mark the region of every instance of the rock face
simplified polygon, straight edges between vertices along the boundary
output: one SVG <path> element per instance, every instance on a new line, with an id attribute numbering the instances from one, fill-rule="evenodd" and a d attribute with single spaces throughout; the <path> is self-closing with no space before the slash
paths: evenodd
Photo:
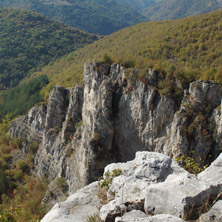
<path id="1" fill-rule="evenodd" d="M 221 138 L 222 131 L 221 126 L 222 121 L 220 105 L 221 99 L 221 91 L 218 85 L 213 82 L 196 81 L 190 84 L 189 89 L 185 90 L 180 107 L 173 100 L 160 94 L 158 89 L 158 82 L 160 78 L 156 72 L 150 69 L 144 79 L 133 80 L 133 78 L 127 80 L 125 70 L 121 65 L 115 64 L 110 66 L 95 61 L 91 64 L 87 62 L 84 67 L 84 86 L 79 85 L 73 88 L 66 89 L 60 85 L 54 88 L 48 100 L 48 104 L 43 104 L 39 107 L 32 108 L 28 114 L 13 121 L 10 127 L 10 135 L 22 138 L 26 135 L 26 144 L 23 151 L 27 153 L 27 148 L 32 141 L 39 142 L 39 150 L 35 156 L 36 174 L 40 176 L 46 176 L 51 181 L 59 177 L 65 177 L 69 186 L 69 191 L 73 192 L 98 178 L 103 172 L 104 167 L 112 162 L 133 160 L 136 151 L 153 151 L 163 153 L 173 157 L 192 153 L 196 161 L 203 163 L 211 156 L 212 160 L 216 158 L 222 149 Z"/>
<path id="2" fill-rule="evenodd" d="M 99 198 L 95 195 L 98 191 L 99 187 L 97 182 L 95 182 L 81 189 L 73 195 L 69 197 L 66 201 L 61 203 L 57 203 L 51 210 L 41 221 L 44 222 L 50 222 L 48 221 L 55 222 L 82 222 L 87 221 L 89 216 L 96 214 L 98 212 L 98 208 L 101 206 Z"/>
<path id="3" fill-rule="evenodd" d="M 220 221 L 221 217 L 222 181 L 222 154 L 203 172 L 197 176 L 190 174 L 182 168 L 173 160 L 163 154 L 144 151 L 142 152 L 137 152 L 134 160 L 123 163 L 110 164 L 105 169 L 103 179 L 98 187 L 98 182 L 95 182 L 85 187 L 69 197 L 66 201 L 55 205 L 49 213 L 43 218 L 42 222 L 63 222 L 76 221 L 87 222 L 90 217 L 95 218 L 100 217 L 103 222 L 119 222 L 123 221 L 132 222 L 160 222 L 164 221 L 168 222 L 197 221 L 195 222 L 216 221 Z M 107 183 L 106 189 L 100 187 L 107 178 L 108 171 L 111 175 L 116 170 L 122 171 L 121 175 L 115 177 Z M 107 199 L 100 193 L 107 190 Z"/>

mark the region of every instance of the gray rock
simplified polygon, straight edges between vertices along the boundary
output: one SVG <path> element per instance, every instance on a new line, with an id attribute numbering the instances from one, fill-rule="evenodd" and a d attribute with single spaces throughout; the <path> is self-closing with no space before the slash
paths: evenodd
<path id="1" fill-rule="evenodd" d="M 147 187 L 146 193 L 145 204 L 145 212 L 152 214 L 159 214 L 166 213 L 180 217 L 187 220 L 192 220 L 197 219 L 203 213 L 209 210 L 211 204 L 219 198 L 222 190 L 222 167 L 222 154 L 211 164 L 211 166 L 197 176 L 192 175 L 183 173 L 176 176 L 173 174 L 169 175 L 163 183 L 153 184 Z"/>
<path id="2" fill-rule="evenodd" d="M 98 209 L 100 206 L 100 201 L 98 197 L 97 198 L 98 188 L 99 190 L 97 181 L 81 189 L 77 192 L 69 197 L 66 201 L 59 203 L 56 204 L 41 221 L 42 222 L 87 222 L 87 221 L 89 217 L 98 213 Z"/>
<path id="3" fill-rule="evenodd" d="M 174 102 L 167 98 L 160 95 L 157 90 L 153 89 L 153 87 L 145 85 L 143 82 L 139 81 L 134 84 L 133 90 L 128 93 L 123 93 L 119 99 L 119 103 L 118 108 L 122 112 L 118 112 L 115 119 L 115 143 L 118 148 L 120 154 L 119 161 L 126 161 L 133 158 L 136 151 L 156 151 L 156 144 L 162 137 L 166 135 L 167 128 L 173 120 L 174 112 Z"/>
<path id="4" fill-rule="evenodd" d="M 187 172 L 180 167 L 171 159 L 165 155 L 157 153 L 149 152 L 137 152 L 134 160 L 123 163 L 110 164 L 105 168 L 104 177 L 105 179 L 106 172 L 113 172 L 113 170 L 118 169 L 122 170 L 122 175 L 114 178 L 110 187 L 108 193 L 115 194 L 115 198 L 107 204 L 102 207 L 100 211 L 100 215 L 101 219 L 107 222 L 113 221 L 115 217 L 120 215 L 124 212 L 130 211 L 134 209 L 139 210 L 144 210 L 144 201 L 146 194 L 146 189 L 150 184 L 163 182 L 171 175 L 187 174 Z"/>
<path id="5" fill-rule="evenodd" d="M 213 132 L 209 132 L 209 128 L 214 129 L 213 125 L 210 126 L 210 123 L 213 124 L 210 116 L 220 103 L 221 95 L 221 91 L 219 85 L 211 81 L 206 81 L 198 80 L 190 84 L 188 92 L 186 91 L 182 100 L 181 105 L 179 109 L 175 114 L 172 122 L 170 127 L 168 128 L 166 136 L 161 140 L 157 141 L 157 145 L 156 151 L 163 152 L 168 155 L 176 157 L 176 156 L 189 154 L 190 151 L 194 151 L 193 155 L 196 161 L 204 163 L 206 161 L 208 154 L 214 150 L 216 145 L 213 140 L 218 138 L 219 142 L 220 135 L 214 135 L 215 138 L 212 137 Z M 218 156 L 218 152 L 214 155 L 214 159 Z M 208 121 L 208 126 L 204 123 Z"/>
<path id="6" fill-rule="evenodd" d="M 217 157 L 222 151 L 222 139 L 221 141 L 222 133 L 222 105 L 219 105 L 213 112 L 211 118 L 214 122 L 214 133 L 213 135 L 216 142 L 214 145 L 214 149 L 212 150 L 213 158 Z"/>
<path id="7" fill-rule="evenodd" d="M 159 214 L 161 215 L 158 215 L 150 217 L 149 216 L 150 222 L 164 222 L 162 221 L 167 222 L 186 222 L 180 218 L 177 217 L 172 215 L 164 214 Z"/>
<path id="8" fill-rule="evenodd" d="M 62 86 L 57 86 L 56 88 L 55 86 L 49 98 L 49 100 L 47 110 L 46 120 L 45 129 L 46 131 L 52 128 L 56 127 L 61 128 L 62 126 L 62 124 L 65 119 L 66 114 L 68 106 L 68 97 L 69 91 Z"/>
<path id="9" fill-rule="evenodd" d="M 44 103 L 39 106 L 40 107 L 37 106 L 33 107 L 29 112 L 28 114 L 22 117 L 20 117 L 15 120 L 11 122 L 9 132 L 11 137 L 17 137 L 19 138 L 28 140 L 30 144 L 33 141 L 42 142 L 43 132 L 45 128 L 45 123 L 47 111 L 47 107 Z M 27 152 L 27 149 L 23 151 Z"/>
<path id="10" fill-rule="evenodd" d="M 202 110 L 206 108 L 205 107 L 204 101 L 211 104 L 213 110 L 214 109 L 215 109 L 221 101 L 221 94 L 219 85 L 212 81 L 204 81 L 200 80 L 190 83 L 189 92 L 190 95 L 189 100 L 194 107 L 198 110 Z"/>
<path id="11" fill-rule="evenodd" d="M 143 211 L 138 211 L 134 210 L 130 212 L 125 214 L 125 215 L 121 217 L 117 217 L 115 220 L 115 222 L 182 222 L 185 221 L 177 217 L 170 215 L 164 214 L 153 216 L 149 216 L 142 212 Z"/>
<path id="12" fill-rule="evenodd" d="M 150 214 L 161 214 L 165 213 L 177 216 L 182 218 L 187 217 L 185 210 L 187 202 L 185 198 L 198 195 L 205 187 L 205 184 L 200 184 L 198 180 L 192 175 L 183 174 L 179 175 L 170 175 L 165 182 L 157 184 L 153 184 L 148 187 L 146 191 L 145 206 L 145 211 Z"/>
<path id="13" fill-rule="evenodd" d="M 202 215 L 201 216 L 198 221 L 199 222 L 221 222 L 222 220 L 222 200 L 220 200 L 216 202 L 210 210 L 206 213 Z"/>
<path id="14" fill-rule="evenodd" d="M 220 154 L 217 159 L 213 162 L 212 163 L 209 167 L 199 174 L 198 175 L 198 179 L 202 181 L 206 182 L 211 185 L 214 186 L 222 184 L 222 154 Z"/>
<path id="15" fill-rule="evenodd" d="M 139 220 L 144 219 L 148 218 L 148 214 L 147 216 L 144 212 L 137 210 L 133 210 L 125 214 L 121 217 L 117 217 L 115 218 L 115 222 L 121 222 L 128 221 L 126 222 L 141 221 Z"/>
<path id="16" fill-rule="evenodd" d="M 48 177 L 51 181 L 59 177 L 66 177 L 65 172 L 64 174 L 67 164 L 67 160 L 69 156 L 72 152 L 70 145 L 72 138 L 76 130 L 75 127 L 76 124 L 81 121 L 82 112 L 83 96 L 83 86 L 76 86 L 75 88 L 65 89 L 62 85 L 54 88 L 49 98 L 46 117 L 45 126 L 43 132 L 42 142 L 37 153 L 35 157 L 36 174 L 41 177 L 42 176 Z"/>

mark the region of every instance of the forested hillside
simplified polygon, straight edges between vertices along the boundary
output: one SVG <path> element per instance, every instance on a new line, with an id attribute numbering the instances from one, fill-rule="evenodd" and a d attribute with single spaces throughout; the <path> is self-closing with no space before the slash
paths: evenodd
<path id="1" fill-rule="evenodd" d="M 56 22 L 54 22 L 39 14 L 28 11 L 0 8 L 0 52 L 0 85 L 1 89 L 8 87 L 16 86 L 20 81 L 22 79 L 27 76 L 30 70 L 34 70 L 36 68 L 40 69 L 42 66 L 47 65 L 50 61 L 54 61 L 63 55 L 75 50 L 97 39 L 97 36 L 88 34 L 76 29 L 70 28 Z"/>
<path id="2" fill-rule="evenodd" d="M 178 1 L 174 0 L 64 0 L 60 1 L 56 0 L 0 0 L 0 7 L 8 7 L 32 10 L 40 13 L 53 19 L 58 20 L 70 26 L 92 33 L 103 35 L 107 35 L 126 27 L 142 22 L 147 21 L 168 20 L 172 20 L 210 12 L 222 8 L 222 0 L 182 0 Z"/>
<path id="3" fill-rule="evenodd" d="M 34 222 L 39 222 L 40 220 L 47 211 L 46 206 L 41 204 L 43 198 L 47 187 L 47 180 L 43 178 L 41 180 L 32 175 L 32 170 L 34 166 L 34 155 L 38 147 L 38 143 L 34 142 L 28 147 L 29 153 L 27 156 L 21 150 L 22 143 L 24 146 L 25 140 L 25 135 L 23 140 L 15 139 L 17 138 L 11 139 L 8 134 L 10 116 L 6 116 L 1 122 L 0 127 L 0 222 L 23 222 L 27 221 Z"/>
<path id="4" fill-rule="evenodd" d="M 59 1 L 55 0 L 51 1 L 45 0 L 0 0 L 0 6 L 5 7 L 21 8 L 36 11 L 56 20 L 62 21 L 64 23 L 68 25 L 88 32 L 102 35 L 106 35 L 128 26 L 144 21 L 146 19 L 140 13 L 128 5 L 117 0 L 67 0 Z M 145 0 L 141 2 L 150 2 L 150 0 Z"/>
<path id="5" fill-rule="evenodd" d="M 161 20 L 169 20 L 181 18 L 199 14 L 203 14 L 209 12 L 222 8 L 222 1 L 220 0 L 179 0 L 181 1 L 173 0 L 165 0 L 148 8 L 143 10 L 142 14 L 148 18 L 148 20 L 152 21 Z"/>
<path id="6" fill-rule="evenodd" d="M 118 0 L 121 2 L 134 8 L 138 10 L 141 10 L 151 6 L 159 2 L 164 1 L 166 0 Z"/>
<path id="7" fill-rule="evenodd" d="M 136 68 L 140 71 L 140 75 L 144 75 L 149 67 L 151 67 L 158 70 L 172 79 L 179 79 L 186 84 L 191 81 L 199 78 L 213 80 L 222 83 L 222 28 L 222 11 L 218 11 L 213 13 L 172 21 L 143 23 L 132 27 L 127 28 L 97 41 L 81 49 L 62 58 L 51 66 L 44 67 L 43 71 L 37 74 L 47 73 L 50 82 L 48 89 L 54 85 L 61 84 L 67 86 L 73 86 L 76 82 L 81 82 L 83 65 L 87 60 L 91 61 L 94 59 L 103 60 L 104 53 L 115 62 L 119 62 L 127 67 L 131 66 Z M 49 93 L 45 89 L 45 94 Z"/>

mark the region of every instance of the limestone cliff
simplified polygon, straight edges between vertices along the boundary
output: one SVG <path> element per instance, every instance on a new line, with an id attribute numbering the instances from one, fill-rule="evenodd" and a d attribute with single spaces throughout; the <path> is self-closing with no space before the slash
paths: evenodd
<path id="1" fill-rule="evenodd" d="M 84 67 L 84 85 L 66 89 L 60 85 L 54 88 L 46 104 L 31 109 L 28 114 L 13 121 L 10 127 L 10 135 L 22 138 L 26 134 L 27 144 L 23 147 L 26 153 L 28 144 L 34 140 L 39 143 L 39 148 L 35 158 L 35 171 L 38 176 L 47 176 L 51 182 L 58 177 L 66 177 L 70 193 L 95 180 L 101 175 L 105 166 L 110 163 L 120 161 L 127 161 L 134 158 L 136 151 L 153 151 L 163 153 L 173 157 L 192 153 L 196 160 L 204 164 L 208 158 L 215 159 L 221 151 L 221 127 L 222 123 L 220 103 L 221 99 L 221 89 L 215 82 L 196 81 L 190 84 L 189 88 L 185 90 L 181 104 L 176 106 L 174 100 L 162 95 L 156 87 L 158 83 L 158 73 L 150 69 L 145 79 L 139 79 L 133 82 L 126 79 L 125 70 L 121 65 L 115 64 L 110 66 L 95 61 L 91 64 L 87 62 Z"/>

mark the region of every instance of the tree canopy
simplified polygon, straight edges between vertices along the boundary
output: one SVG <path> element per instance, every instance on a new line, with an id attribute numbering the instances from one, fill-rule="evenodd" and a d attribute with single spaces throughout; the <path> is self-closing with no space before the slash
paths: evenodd
<path id="1" fill-rule="evenodd" d="M 79 30 L 62 25 L 61 23 L 55 22 L 37 13 L 21 10 L 0 8 L 0 52 L 0 90 L 6 87 L 12 87 L 17 85 L 22 79 L 28 75 L 31 70 L 39 69 L 50 62 L 54 61 L 63 55 L 75 50 L 97 39 L 97 36 L 85 33 Z"/>

